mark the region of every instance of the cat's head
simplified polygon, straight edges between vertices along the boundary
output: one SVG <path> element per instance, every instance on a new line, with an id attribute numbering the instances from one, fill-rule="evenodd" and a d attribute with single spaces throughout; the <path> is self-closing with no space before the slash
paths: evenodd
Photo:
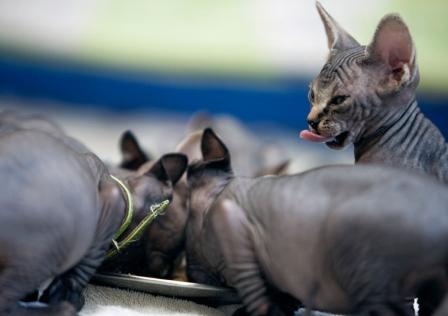
<path id="1" fill-rule="evenodd" d="M 379 124 L 387 124 L 388 118 L 403 110 L 401 106 L 406 106 L 413 97 L 419 81 L 418 68 L 415 59 L 415 49 L 411 35 L 407 26 L 399 16 L 394 14 L 387 15 L 380 21 L 372 41 L 368 46 L 362 46 L 333 19 L 317 1 L 317 8 L 324 25 L 328 41 L 329 52 L 327 60 L 320 73 L 310 84 L 309 99 L 311 106 L 311 110 L 307 118 L 309 130 L 301 132 L 301 137 L 311 141 L 325 143 L 332 148 L 338 149 L 357 141 L 364 135 L 375 131 Z"/>

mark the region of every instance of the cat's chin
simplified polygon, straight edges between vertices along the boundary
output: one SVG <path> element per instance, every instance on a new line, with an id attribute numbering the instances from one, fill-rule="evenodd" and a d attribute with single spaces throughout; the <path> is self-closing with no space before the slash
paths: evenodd
<path id="1" fill-rule="evenodd" d="M 337 150 L 340 150 L 346 147 L 349 143 L 349 138 L 350 134 L 347 130 L 346 132 L 343 132 L 334 138 L 334 140 L 330 141 L 325 143 L 329 148 Z"/>

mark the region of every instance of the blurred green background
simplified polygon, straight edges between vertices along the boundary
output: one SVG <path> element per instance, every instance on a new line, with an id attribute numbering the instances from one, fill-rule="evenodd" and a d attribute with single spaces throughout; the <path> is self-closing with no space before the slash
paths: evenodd
<path id="1" fill-rule="evenodd" d="M 32 2 L 21 0 L 4 0 L 0 5 L 0 45 L 23 54 L 39 55 L 45 58 L 59 58 L 73 60 L 119 68 L 157 71 L 163 73 L 211 74 L 215 76 L 239 75 L 244 77 L 269 78 L 290 75 L 312 77 L 322 64 L 326 52 L 324 32 L 319 20 L 312 0 L 225 0 L 135 0 L 131 1 L 115 0 L 75 0 L 69 5 L 64 1 L 37 0 Z M 399 12 L 409 25 L 417 46 L 418 58 L 421 69 L 423 90 L 442 92 L 448 87 L 447 60 L 444 56 L 447 45 L 446 36 L 448 29 L 448 2 L 441 0 L 421 1 L 417 0 L 367 1 L 346 0 L 336 1 L 321 1 L 336 19 L 362 43 L 368 43 L 380 18 L 388 12 Z M 64 28 L 70 29 L 67 34 L 63 33 Z M 46 23 L 38 22 L 47 19 Z"/>

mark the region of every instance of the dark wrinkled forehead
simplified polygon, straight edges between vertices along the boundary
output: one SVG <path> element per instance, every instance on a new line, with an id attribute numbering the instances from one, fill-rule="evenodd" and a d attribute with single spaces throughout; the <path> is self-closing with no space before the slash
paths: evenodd
<path id="1" fill-rule="evenodd" d="M 158 195 L 162 196 L 165 188 L 167 187 L 167 184 L 163 181 L 157 178 L 155 175 L 151 174 L 146 174 L 144 175 L 139 177 L 140 179 L 140 185 L 144 187 L 143 190 L 144 194 L 146 194 L 150 193 L 154 195 Z"/>
<path id="2" fill-rule="evenodd" d="M 319 80 L 319 84 L 326 85 L 334 81 L 340 69 L 345 66 L 349 66 L 355 63 L 357 63 L 364 59 L 366 55 L 364 46 L 360 46 L 354 48 L 342 51 L 335 51 L 331 53 L 326 63 L 323 67 L 317 78 Z"/>

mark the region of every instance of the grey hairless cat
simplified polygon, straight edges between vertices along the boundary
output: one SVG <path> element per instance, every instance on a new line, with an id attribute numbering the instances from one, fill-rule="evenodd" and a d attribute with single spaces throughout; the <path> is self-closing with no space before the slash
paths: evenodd
<path id="1" fill-rule="evenodd" d="M 405 302 L 405 298 L 419 296 L 423 315 L 448 315 L 447 287 L 448 247 L 448 188 L 433 178 L 417 173 L 381 166 L 338 166 L 326 167 L 291 176 L 248 178 L 233 177 L 228 149 L 212 130 L 206 129 L 202 141 L 203 159 L 188 166 L 188 181 L 190 188 L 190 216 L 187 228 L 187 272 L 190 280 L 211 284 L 226 284 L 236 288 L 249 315 L 275 315 L 292 314 L 300 301 L 308 308 L 342 314 L 383 315 L 414 315 L 409 306 Z M 434 313 L 443 301 L 444 306 Z"/>
<path id="2" fill-rule="evenodd" d="M 357 163 L 378 163 L 416 170 L 433 175 L 448 184 L 448 147 L 443 136 L 436 126 L 421 113 L 417 103 L 415 93 L 419 80 L 419 74 L 414 43 L 408 28 L 398 15 L 386 15 L 379 24 L 372 41 L 368 46 L 362 46 L 350 35 L 317 3 L 318 11 L 324 24 L 328 39 L 329 53 L 327 61 L 320 73 L 310 84 L 309 99 L 312 106 L 308 118 L 310 130 L 302 131 L 300 137 L 312 141 L 326 143 L 330 148 L 340 149 L 350 143 L 354 143 L 355 159 Z"/>
<path id="3" fill-rule="evenodd" d="M 33 119 L 31 128 L 27 117 L 18 117 L 16 122 L 11 121 L 0 129 L 0 172 L 3 184 L 0 196 L 0 315 L 74 315 L 82 305 L 81 292 L 97 268 L 101 263 L 114 235 L 124 221 L 131 198 L 137 217 L 149 212 L 150 205 L 171 198 L 172 190 L 170 175 L 178 179 L 186 166 L 186 157 L 178 154 L 163 157 L 157 167 L 144 174 L 132 173 L 123 178 L 119 175 L 112 177 L 107 167 L 81 144 L 47 122 Z M 46 289 L 41 299 L 49 306 L 41 308 L 27 308 L 17 302 L 38 288 Z M 129 194 L 125 194 L 123 187 L 127 187 Z"/>

